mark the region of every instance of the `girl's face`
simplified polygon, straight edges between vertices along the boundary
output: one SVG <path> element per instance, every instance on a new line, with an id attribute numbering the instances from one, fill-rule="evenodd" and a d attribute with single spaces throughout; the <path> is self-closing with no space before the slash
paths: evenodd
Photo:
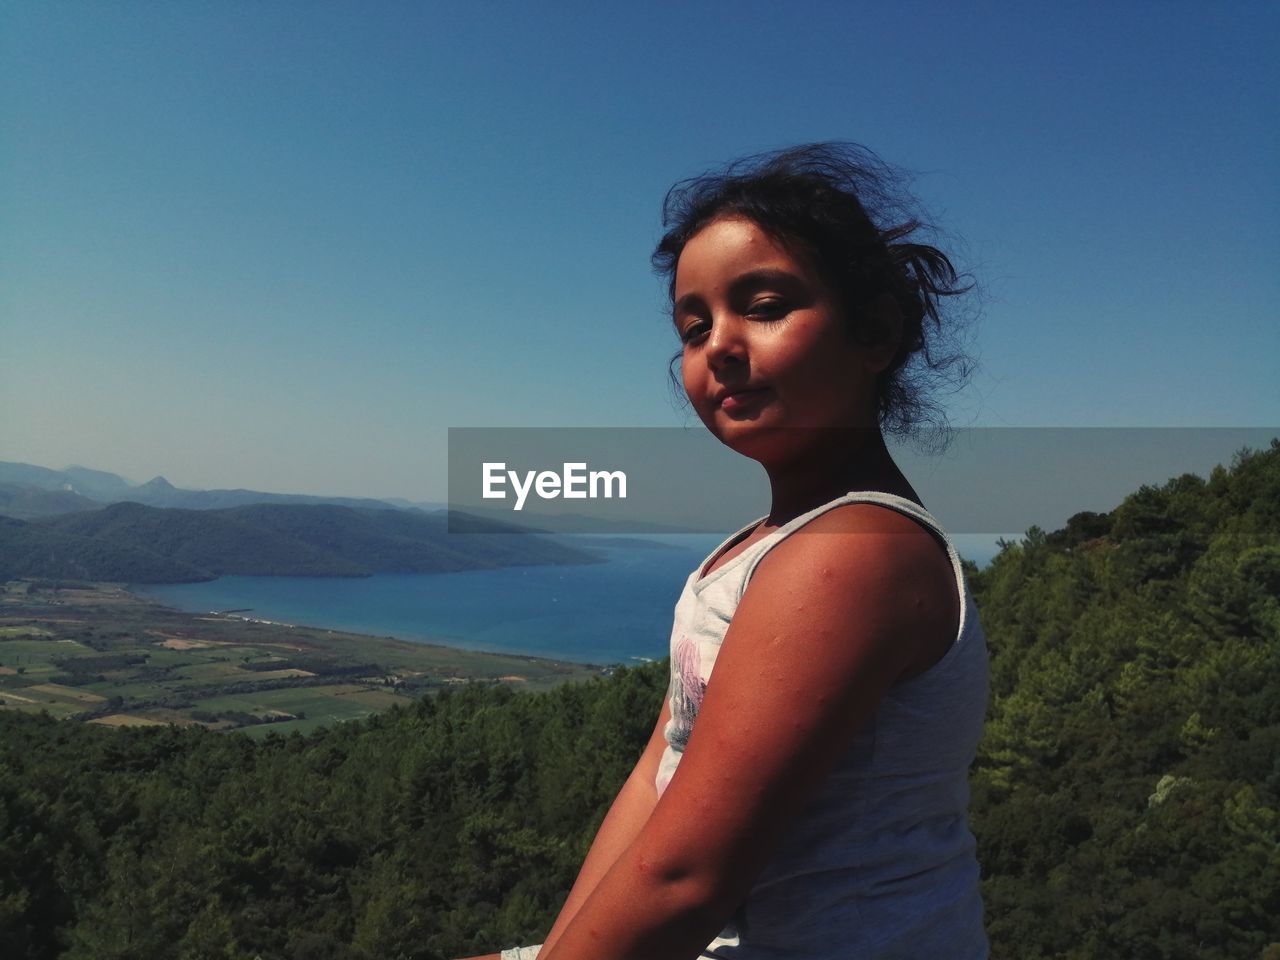
<path id="1" fill-rule="evenodd" d="M 701 420 L 716 437 L 731 448 L 766 465 L 792 458 L 837 429 L 875 428 L 877 421 L 873 398 L 875 375 L 887 365 L 893 347 L 859 345 L 853 338 L 836 299 L 806 259 L 798 258 L 749 219 L 729 218 L 713 221 L 687 242 L 676 269 L 673 320 L 684 345 L 681 366 L 684 388 Z"/>

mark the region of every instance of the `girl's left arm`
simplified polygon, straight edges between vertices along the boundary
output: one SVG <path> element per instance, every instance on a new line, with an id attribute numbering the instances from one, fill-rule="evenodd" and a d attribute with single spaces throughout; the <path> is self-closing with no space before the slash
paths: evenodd
<path id="1" fill-rule="evenodd" d="M 681 764 L 641 831 L 604 876 L 558 940 L 539 960 L 692 960 L 715 937 L 750 890 L 789 821 L 797 815 L 897 679 L 936 660 L 954 637 L 959 613 L 952 565 L 931 535 L 908 518 L 872 505 L 855 504 L 828 511 L 776 546 L 759 565 L 726 633 Z"/>

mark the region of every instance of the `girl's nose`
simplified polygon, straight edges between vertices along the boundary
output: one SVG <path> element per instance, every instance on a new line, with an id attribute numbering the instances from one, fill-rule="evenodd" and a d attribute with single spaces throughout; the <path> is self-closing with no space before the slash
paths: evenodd
<path id="1" fill-rule="evenodd" d="M 724 365 L 741 362 L 745 362 L 747 356 L 744 325 L 735 317 L 714 318 L 704 349 L 707 361 L 713 369 L 718 369 Z"/>

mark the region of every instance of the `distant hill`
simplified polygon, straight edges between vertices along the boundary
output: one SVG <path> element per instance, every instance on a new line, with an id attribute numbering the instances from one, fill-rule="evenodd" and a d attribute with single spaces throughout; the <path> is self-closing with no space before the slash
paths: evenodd
<path id="1" fill-rule="evenodd" d="M 78 493 L 61 489 L 47 489 L 28 484 L 0 482 L 0 516 L 25 519 L 101 508 L 102 504 Z"/>
<path id="2" fill-rule="evenodd" d="M 213 575 L 184 561 L 132 546 L 48 529 L 37 524 L 0 515 L 0 581 L 22 578 L 41 578 L 149 583 L 194 581 L 211 579 Z"/>
<path id="3" fill-rule="evenodd" d="M 416 509 L 428 512 L 433 512 L 438 510 L 447 509 L 449 503 L 442 501 L 412 501 L 404 498 L 394 497 L 383 498 L 385 502 L 393 506 L 408 509 Z"/>
<path id="4" fill-rule="evenodd" d="M 30 464 L 0 461 L 0 482 L 33 486 L 41 489 L 52 490 L 68 489 L 71 481 L 65 472 Z"/>
<path id="5" fill-rule="evenodd" d="M 151 506 L 205 510 L 226 508 L 255 503 L 304 504 L 330 504 L 361 508 L 386 508 L 390 502 L 372 498 L 356 498 L 274 493 L 244 489 L 192 490 L 175 487 L 161 475 L 143 484 L 135 484 L 113 473 L 74 466 L 59 471 L 26 463 L 0 462 L 0 488 L 15 486 L 30 488 L 23 492 L 10 494 L 19 505 L 11 508 L 7 500 L 0 496 L 0 514 L 22 518 L 90 509 L 104 503 L 131 501 Z M 73 494 L 97 502 L 90 504 L 71 499 L 41 501 L 34 495 L 36 491 L 54 491 Z M 37 510 L 24 510 L 24 498 L 43 505 Z M 399 501 L 391 506 L 409 505 L 409 501 Z M 64 509 L 51 509 L 60 505 Z"/>
<path id="6" fill-rule="evenodd" d="M 134 483 L 113 473 L 76 466 L 70 466 L 61 471 L 71 489 L 84 496 L 102 502 L 110 502 L 127 497 L 130 489 L 134 487 Z"/>
<path id="7" fill-rule="evenodd" d="M 381 572 L 441 572 L 529 564 L 572 564 L 596 562 L 599 555 L 548 538 L 506 531 L 515 529 L 477 518 L 469 520 L 474 534 L 449 533 L 445 516 L 410 511 L 299 504 L 261 504 L 214 510 L 164 509 L 125 501 L 99 509 L 25 521 L 6 518 L 0 526 L 0 578 L 59 577 L 128 582 L 182 582 L 226 575 L 365 576 Z"/>
<path id="8" fill-rule="evenodd" d="M 310 495 L 273 493 L 243 489 L 192 490 L 175 487 L 161 475 L 129 490 L 127 494 L 115 499 L 120 502 L 126 500 L 156 507 L 181 508 L 199 510 L 215 510 L 260 503 L 310 505 L 337 505 L 355 508 L 387 509 L 390 505 L 385 501 L 369 498 L 327 497 Z"/>

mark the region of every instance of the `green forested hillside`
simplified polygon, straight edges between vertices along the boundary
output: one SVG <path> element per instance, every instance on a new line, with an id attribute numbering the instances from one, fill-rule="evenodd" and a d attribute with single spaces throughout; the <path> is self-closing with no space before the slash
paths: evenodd
<path id="1" fill-rule="evenodd" d="M 604 811 L 644 743 L 666 686 L 663 663 L 542 694 L 514 694 L 506 688 L 467 688 L 305 737 L 250 739 L 192 729 L 108 730 L 0 713 L 0 954 L 15 958 L 454 958 L 542 937 Z M 1280 955 L 1280 581 L 1280 443 L 1201 479 L 1185 477 L 1138 491 L 1110 515 L 1078 515 L 1061 532 L 1032 531 L 971 579 L 993 653 L 993 701 L 989 726 L 973 775 L 973 826 L 979 840 L 993 957 L 1011 960 L 1257 960 Z"/>
<path id="2" fill-rule="evenodd" d="M 164 509 L 125 501 L 100 509 L 23 521 L 0 516 L 0 578 L 64 578 L 143 583 L 200 580 L 223 575 L 364 576 L 378 572 L 439 572 L 521 564 L 594 562 L 593 554 L 535 535 L 491 531 L 505 529 L 496 523 L 471 519 L 476 535 L 451 534 L 445 515 L 393 509 L 358 509 L 335 505 L 257 504 L 218 510 Z"/>
<path id="3" fill-rule="evenodd" d="M 213 578 L 208 571 L 146 549 L 44 528 L 36 524 L 0 515 L 0 579 L 13 580 L 21 578 L 40 579 L 47 578 L 145 583 L 199 581 Z"/>
<path id="4" fill-rule="evenodd" d="M 503 687 L 464 688 L 312 735 L 254 741 L 195 729 L 112 730 L 0 713 L 0 954 L 7 958 L 233 958 L 449 957 L 537 932 L 568 887 L 602 815 L 652 728 L 665 682 L 662 664 L 540 694 L 515 694 Z"/>
<path id="5" fill-rule="evenodd" d="M 1268 451 L 1240 457 L 1231 471 L 1218 467 L 1207 481 L 1191 475 L 1137 491 L 1108 516 L 1079 515 L 1054 534 L 1032 530 L 1021 545 L 1011 545 L 971 581 L 992 646 L 994 702 L 974 777 L 974 801 L 992 936 L 1011 957 L 1255 958 L 1280 932 L 1280 443 Z"/>

